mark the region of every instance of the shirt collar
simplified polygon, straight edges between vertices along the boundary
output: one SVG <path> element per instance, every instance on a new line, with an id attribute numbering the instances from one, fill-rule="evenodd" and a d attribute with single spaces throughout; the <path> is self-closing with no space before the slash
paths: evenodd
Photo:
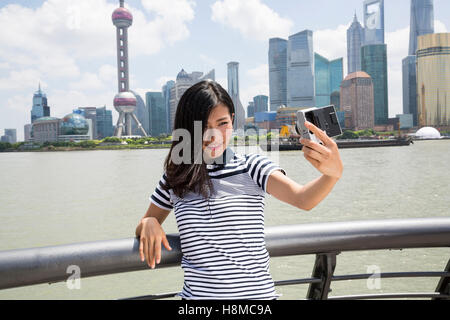
<path id="1" fill-rule="evenodd" d="M 217 160 L 213 160 L 215 161 L 210 165 L 207 165 L 208 168 L 210 168 L 214 166 L 224 166 L 229 163 L 230 163 L 231 159 L 233 159 L 235 154 L 233 150 L 229 147 L 227 147 L 224 151 L 221 156 L 217 157 Z"/>

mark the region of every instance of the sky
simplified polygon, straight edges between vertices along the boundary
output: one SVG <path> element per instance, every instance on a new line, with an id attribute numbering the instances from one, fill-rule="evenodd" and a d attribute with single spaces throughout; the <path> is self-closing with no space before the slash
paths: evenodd
<path id="1" fill-rule="evenodd" d="M 146 91 L 160 91 L 167 80 L 174 80 L 182 68 L 189 72 L 200 71 L 205 73 L 214 68 L 216 73 L 216 80 L 227 90 L 227 62 L 239 61 L 240 98 L 245 109 L 254 96 L 262 94 L 269 95 L 268 66 L 268 44 L 271 37 L 286 38 L 290 35 L 308 29 L 314 32 L 314 51 L 330 59 L 344 57 L 344 77 L 347 69 L 346 33 L 355 13 L 362 24 L 363 0 L 156 0 L 125 0 L 125 6 L 132 12 L 134 19 L 129 31 L 130 88 L 144 97 Z M 0 34 L 0 135 L 5 128 L 16 128 L 18 141 L 22 141 L 24 134 L 23 125 L 30 123 L 33 92 L 37 90 L 39 82 L 47 95 L 51 116 L 62 117 L 80 107 L 106 107 L 113 111 L 113 124 L 117 121 L 118 115 L 113 106 L 113 99 L 117 91 L 117 71 L 115 28 L 111 20 L 111 14 L 118 6 L 119 0 L 0 0 L 0 24 L 3 29 Z M 388 51 L 389 117 L 402 113 L 402 85 L 401 60 L 408 54 L 410 13 L 410 0 L 385 0 L 385 35 Z M 450 32 L 450 0 L 434 0 L 435 32 Z"/>

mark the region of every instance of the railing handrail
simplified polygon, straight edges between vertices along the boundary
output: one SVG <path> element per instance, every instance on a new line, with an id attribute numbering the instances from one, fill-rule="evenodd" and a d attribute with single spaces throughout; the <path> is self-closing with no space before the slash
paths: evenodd
<path id="1" fill-rule="evenodd" d="M 351 251 L 443 247 L 450 247 L 450 218 L 444 217 L 433 218 L 397 219 L 318 223 L 286 226 L 267 227 L 265 233 L 266 246 L 271 257 Z M 0 251 L 0 289 L 4 289 L 43 283 L 53 283 L 67 280 L 70 275 L 68 271 L 68 266 L 77 266 L 81 272 L 81 278 L 125 272 L 144 270 L 149 268 L 146 263 L 139 260 L 139 242 L 137 238 L 132 238 L 87 242 L 43 247 Z M 178 234 L 167 235 L 172 251 L 168 251 L 163 248 L 161 263 L 158 268 L 170 267 L 180 265 L 182 256 Z"/>

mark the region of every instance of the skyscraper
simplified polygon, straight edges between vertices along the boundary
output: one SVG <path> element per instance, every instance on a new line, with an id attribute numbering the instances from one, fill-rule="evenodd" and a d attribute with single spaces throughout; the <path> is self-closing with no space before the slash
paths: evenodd
<path id="1" fill-rule="evenodd" d="M 365 72 L 359 71 L 354 73 L 349 74 L 342 82 L 340 90 L 341 102 L 342 109 L 345 109 L 345 119 L 347 120 L 344 127 L 354 130 L 360 130 L 369 129 L 374 127 L 374 89 L 371 77 Z"/>
<path id="2" fill-rule="evenodd" d="M 426 34 L 418 37 L 417 64 L 418 117 L 420 126 L 450 127 L 450 33 Z"/>
<path id="3" fill-rule="evenodd" d="M 385 31 L 384 16 L 384 0 L 365 0 L 363 4 L 364 14 L 364 22 L 365 26 L 364 31 L 365 31 L 364 42 L 365 45 L 374 44 L 384 44 L 385 38 L 384 29 Z"/>
<path id="4" fill-rule="evenodd" d="M 96 108 L 96 121 L 97 135 L 97 139 L 101 139 L 112 136 L 113 134 L 113 129 L 112 112 L 111 110 L 107 110 L 105 105 L 105 107 L 100 108 Z"/>
<path id="5" fill-rule="evenodd" d="M 273 38 L 269 40 L 269 50 L 268 54 L 269 66 L 269 80 L 270 102 L 270 111 L 276 111 L 282 105 L 287 105 L 287 51 L 288 41 L 280 38 Z"/>
<path id="6" fill-rule="evenodd" d="M 113 23 L 116 27 L 117 51 L 118 84 L 118 89 L 119 93 L 114 97 L 114 107 L 119 113 L 119 117 L 117 122 L 115 136 L 121 137 L 124 130 L 128 136 L 132 136 L 132 128 L 131 123 L 133 119 L 144 136 L 148 136 L 134 113 L 136 108 L 137 100 L 134 94 L 129 89 L 129 77 L 128 54 L 128 28 L 132 25 L 133 17 L 129 10 L 124 7 L 124 0 L 120 0 L 120 7 L 115 10 L 112 15 L 112 19 Z"/>
<path id="7" fill-rule="evenodd" d="M 315 92 L 314 69 L 313 36 L 313 32 L 309 30 L 306 30 L 290 36 L 288 41 L 287 60 L 287 103 L 289 107 L 315 107 Z"/>
<path id="8" fill-rule="evenodd" d="M 347 75 L 357 71 L 361 71 L 361 57 L 360 53 L 361 47 L 364 43 L 364 29 L 359 22 L 355 13 L 353 22 L 347 31 L 347 50 L 348 66 Z"/>
<path id="9" fill-rule="evenodd" d="M 242 104 L 240 100 L 239 91 L 239 62 L 230 62 L 227 64 L 228 70 L 227 76 L 228 80 L 228 93 L 232 99 L 234 104 L 235 110 L 235 117 L 233 129 L 244 129 L 245 121 L 245 111 Z"/>
<path id="10" fill-rule="evenodd" d="M 1 137 L 1 141 L 4 142 L 8 142 L 12 144 L 16 143 L 17 141 L 17 136 L 16 129 L 4 129 L 4 136 Z"/>
<path id="11" fill-rule="evenodd" d="M 166 133 L 168 134 L 172 131 L 171 124 L 172 124 L 170 108 L 171 90 L 175 85 L 175 81 L 171 80 L 166 82 L 166 83 L 162 88 L 162 92 L 164 99 L 165 106 L 166 112 L 165 110 L 166 118 L 166 129 L 167 129 Z"/>
<path id="12" fill-rule="evenodd" d="M 249 118 L 254 117 L 255 113 L 255 106 L 254 101 L 250 101 L 247 108 L 247 117 Z"/>
<path id="13" fill-rule="evenodd" d="M 41 87 L 39 83 L 38 91 L 35 92 L 33 96 L 33 104 L 31 112 L 31 123 L 32 123 L 37 119 L 41 117 L 46 117 L 50 116 L 50 108 L 47 104 L 47 99 L 46 95 L 41 89 Z"/>
<path id="14" fill-rule="evenodd" d="M 372 78 L 374 93 L 374 115 L 375 125 L 383 125 L 387 124 L 388 118 L 388 84 L 387 61 L 387 48 L 386 44 L 376 44 L 374 45 L 366 45 L 361 48 L 361 55 L 362 71 L 364 71 Z M 342 103 L 340 107 L 344 107 Z"/>
<path id="15" fill-rule="evenodd" d="M 331 101 L 331 94 L 336 91 L 339 92 L 341 83 L 343 78 L 343 58 L 339 58 L 331 61 L 320 55 L 315 52 L 314 59 L 315 85 L 315 97 L 316 105 L 314 106 L 320 107 L 330 105 Z"/>
<path id="16" fill-rule="evenodd" d="M 253 98 L 254 106 L 254 112 L 265 112 L 269 111 L 268 108 L 268 101 L 269 97 L 264 95 L 258 95 Z"/>
<path id="17" fill-rule="evenodd" d="M 417 37 L 426 34 L 434 33 L 434 11 L 433 0 L 411 0 L 410 32 L 409 55 L 416 55 L 417 45 Z"/>
<path id="18" fill-rule="evenodd" d="M 31 132 L 32 124 L 25 124 L 24 127 L 24 141 L 26 142 L 31 140 Z"/>
<path id="19" fill-rule="evenodd" d="M 413 117 L 413 125 L 417 127 L 417 93 L 416 70 L 416 55 L 409 55 L 402 60 L 402 86 L 403 108 L 403 114 L 411 114 Z"/>
<path id="20" fill-rule="evenodd" d="M 164 97 L 162 92 L 146 92 L 146 103 L 148 108 L 150 129 L 149 134 L 154 137 L 157 137 L 162 134 L 166 134 L 168 130 L 166 126 L 167 122 L 166 121 L 167 117 L 166 116 L 166 106 Z"/>
<path id="21" fill-rule="evenodd" d="M 409 55 L 402 60 L 402 73 L 403 95 L 403 114 L 413 114 L 413 125 L 418 126 L 417 96 L 417 80 L 416 65 L 417 37 L 426 34 L 434 33 L 434 17 L 433 0 L 411 0 L 410 32 Z"/>

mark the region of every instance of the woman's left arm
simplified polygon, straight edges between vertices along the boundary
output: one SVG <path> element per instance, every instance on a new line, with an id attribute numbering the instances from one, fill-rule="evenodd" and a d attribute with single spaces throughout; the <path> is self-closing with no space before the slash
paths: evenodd
<path id="1" fill-rule="evenodd" d="M 267 186 L 267 192 L 282 201 L 304 210 L 308 211 L 316 206 L 328 195 L 342 175 L 343 171 L 343 165 L 336 142 L 331 139 L 326 133 L 307 121 L 305 124 L 323 143 L 323 145 L 317 143 L 310 140 L 301 139 L 300 141 L 303 145 L 304 157 L 323 175 L 303 186 L 277 171 L 271 174 L 268 179 Z"/>

